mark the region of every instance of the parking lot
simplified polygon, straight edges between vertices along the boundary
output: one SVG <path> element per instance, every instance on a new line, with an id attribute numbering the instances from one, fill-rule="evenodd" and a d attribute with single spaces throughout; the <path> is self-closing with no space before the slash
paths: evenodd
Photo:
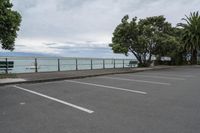
<path id="1" fill-rule="evenodd" d="M 111 75 L 80 79 L 41 83 L 12 85 L 0 87 L 0 133 L 196 133 L 200 132 L 200 68 L 196 67 L 181 67 L 172 69 L 139 72 L 137 73 Z"/>

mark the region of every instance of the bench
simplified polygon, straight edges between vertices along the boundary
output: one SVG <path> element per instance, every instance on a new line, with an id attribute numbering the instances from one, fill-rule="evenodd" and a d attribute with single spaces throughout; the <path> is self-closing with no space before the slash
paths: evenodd
<path id="1" fill-rule="evenodd" d="M 136 66 L 138 63 L 138 61 L 130 61 L 128 66 L 132 67 L 136 67 Z"/>
<path id="2" fill-rule="evenodd" d="M 8 72 L 8 70 L 12 70 L 14 67 L 14 62 L 12 61 L 0 61 L 0 68 L 1 72 L 2 70 L 6 72 L 7 74 Z"/>

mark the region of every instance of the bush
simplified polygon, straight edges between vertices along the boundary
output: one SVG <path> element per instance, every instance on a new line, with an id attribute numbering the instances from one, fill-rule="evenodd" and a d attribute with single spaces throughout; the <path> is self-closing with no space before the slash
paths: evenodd
<path id="1" fill-rule="evenodd" d="M 9 78 L 17 78 L 17 75 L 15 74 L 0 74 L 0 79 Z"/>

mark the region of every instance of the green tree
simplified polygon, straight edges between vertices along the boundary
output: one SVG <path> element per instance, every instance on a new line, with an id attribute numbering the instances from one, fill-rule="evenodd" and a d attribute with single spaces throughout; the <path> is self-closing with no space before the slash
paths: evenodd
<path id="1" fill-rule="evenodd" d="M 19 28 L 21 21 L 21 16 L 18 12 L 14 11 L 11 9 L 13 6 L 10 0 L 0 0 L 0 44 L 1 44 L 3 49 L 10 50 L 14 50 L 15 40 L 15 39 L 17 36 L 17 32 L 19 29 Z"/>
<path id="2" fill-rule="evenodd" d="M 172 44 L 177 42 L 176 41 L 171 35 L 172 27 L 170 23 L 166 22 L 166 19 L 162 16 L 160 16 L 148 17 L 144 19 L 140 19 L 138 22 L 136 17 L 129 21 L 129 16 L 127 15 L 122 19 L 121 23 L 116 28 L 113 34 L 112 42 L 110 46 L 115 53 L 123 53 L 126 55 L 130 52 L 134 54 L 138 61 L 140 66 L 149 66 L 151 62 L 151 59 L 152 55 L 156 55 L 159 57 L 162 55 L 166 55 L 167 49 L 166 51 L 167 45 L 168 45 Z"/>
<path id="3" fill-rule="evenodd" d="M 182 37 L 183 43 L 184 41 L 185 48 L 188 52 L 189 53 L 191 54 L 191 62 L 192 64 L 196 64 L 197 62 L 197 50 L 199 50 L 200 46 L 200 17 L 199 12 L 192 12 L 194 13 L 190 13 L 190 15 L 185 18 L 182 19 L 187 23 L 183 23 L 177 24 L 182 27 L 183 27 L 183 32 Z"/>
<path id="4" fill-rule="evenodd" d="M 164 37 L 159 37 L 160 44 L 159 42 L 155 50 L 155 56 L 156 54 L 158 59 L 157 61 L 161 63 L 162 63 L 159 59 L 159 57 L 164 56 L 171 57 L 171 61 L 167 63 L 171 65 L 178 65 L 185 64 L 186 62 L 186 58 L 187 54 L 184 48 L 184 47 L 183 43 L 181 39 L 181 35 L 183 30 L 179 28 L 175 27 L 171 27 L 168 33 L 163 36 Z"/>
<path id="5" fill-rule="evenodd" d="M 181 35 L 183 31 L 182 29 L 178 28 L 173 28 L 173 31 L 172 38 L 176 40 L 172 41 L 173 42 L 175 42 L 170 44 L 173 46 L 171 46 L 169 51 L 168 49 L 169 53 L 168 51 L 168 56 L 171 57 L 172 61 L 171 59 L 171 64 L 174 65 L 181 65 L 186 63 L 187 53 L 185 49 L 184 50 L 184 46 L 183 43 L 181 39 Z"/>

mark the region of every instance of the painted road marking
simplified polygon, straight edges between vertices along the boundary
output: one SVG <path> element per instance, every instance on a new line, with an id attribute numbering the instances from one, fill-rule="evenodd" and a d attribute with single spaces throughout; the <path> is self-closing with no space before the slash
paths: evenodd
<path id="1" fill-rule="evenodd" d="M 34 94 L 45 98 L 48 99 L 53 100 L 51 101 L 55 101 L 62 104 L 72 107 L 85 112 L 90 113 L 90 114 L 94 112 L 94 111 L 81 107 L 67 102 L 62 100 L 60 100 L 56 98 L 54 98 L 50 96 L 45 95 L 41 93 L 36 92 L 31 90 L 26 89 L 22 87 L 16 86 L 16 85 L 12 87 L 14 87 L 21 90 Z"/>
<path id="2" fill-rule="evenodd" d="M 87 85 L 99 87 L 107 88 L 111 89 L 124 91 L 129 92 L 143 94 L 148 94 L 146 92 L 134 90 L 126 89 L 117 87 L 109 86 L 98 84 L 90 83 L 86 82 L 82 82 L 71 80 L 65 80 L 66 82 L 70 82 L 74 83 Z"/>
<path id="3" fill-rule="evenodd" d="M 128 75 L 133 76 L 139 76 L 144 77 L 155 78 L 164 79 L 177 80 L 187 80 L 183 78 L 170 77 L 158 76 L 149 75 L 135 74 L 124 74 L 126 75 L 130 76 Z"/>
<path id="4" fill-rule="evenodd" d="M 160 82 L 151 81 L 141 80 L 137 80 L 131 79 L 123 78 L 109 77 L 105 76 L 103 77 L 98 77 L 96 78 L 101 78 L 112 79 L 117 80 L 130 81 L 144 83 L 154 84 L 161 85 L 165 85 L 169 86 L 172 84 L 168 83 Z"/>

